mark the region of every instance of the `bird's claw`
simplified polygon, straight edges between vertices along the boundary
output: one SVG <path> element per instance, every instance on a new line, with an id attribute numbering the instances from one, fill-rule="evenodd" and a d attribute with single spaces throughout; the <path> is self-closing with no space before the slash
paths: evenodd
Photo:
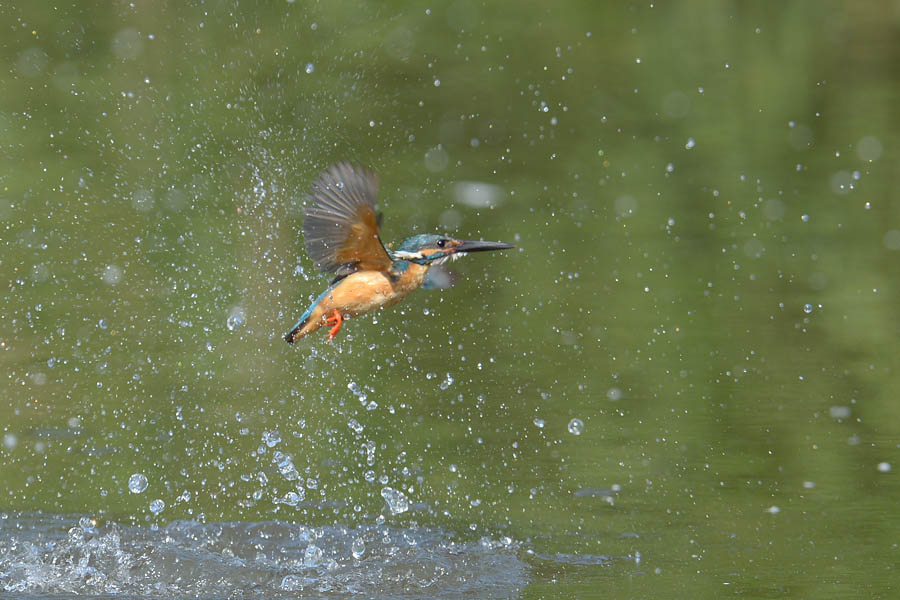
<path id="1" fill-rule="evenodd" d="M 336 336 L 341 328 L 344 319 L 340 312 L 335 310 L 327 317 L 326 322 L 329 326 L 332 326 L 328 336 L 327 342 L 331 342 Z"/>

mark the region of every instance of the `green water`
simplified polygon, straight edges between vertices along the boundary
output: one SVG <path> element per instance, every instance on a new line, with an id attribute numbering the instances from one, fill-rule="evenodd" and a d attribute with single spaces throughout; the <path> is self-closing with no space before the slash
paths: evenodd
<path id="1" fill-rule="evenodd" d="M 898 350 L 900 217 L 896 177 L 900 7 L 895 3 L 810 2 L 536 3 L 457 1 L 446 3 L 196 3 L 4 4 L 0 109 L 0 315 L 0 436 L 0 510 L 72 513 L 141 524 L 181 519 L 367 524 L 383 513 L 388 523 L 520 541 L 533 572 L 522 597 L 893 597 L 900 581 Z M 318 334 L 290 347 L 281 338 L 328 280 L 315 272 L 299 237 L 303 197 L 317 173 L 339 159 L 360 162 L 380 173 L 385 242 L 432 231 L 518 244 L 517 250 L 456 262 L 460 283 L 445 292 L 417 292 L 393 310 L 348 321 L 334 345 Z M 391 516 L 380 493 L 385 486 L 404 490 L 415 510 Z M 274 452 L 289 456 L 299 478 L 280 474 Z M 142 494 L 128 492 L 128 479 L 139 472 L 150 482 Z M 468 181 L 492 192 L 487 203 L 464 193 Z M 304 497 L 294 506 L 278 503 L 291 491 Z M 568 431 L 576 417 L 585 424 L 579 436 Z M 166 504 L 157 516 L 148 507 L 155 498 Z"/>

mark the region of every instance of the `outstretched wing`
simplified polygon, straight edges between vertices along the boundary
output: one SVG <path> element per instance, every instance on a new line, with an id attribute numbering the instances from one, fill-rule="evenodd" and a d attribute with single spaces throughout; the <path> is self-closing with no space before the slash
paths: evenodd
<path id="1" fill-rule="evenodd" d="M 338 163 L 322 173 L 313 184 L 311 193 L 307 196 L 304 211 L 303 233 L 307 250 L 314 262 L 323 272 L 336 274 L 341 277 L 358 270 L 388 271 L 393 263 L 379 238 L 379 226 L 375 211 L 378 182 L 374 174 L 347 163 Z"/>

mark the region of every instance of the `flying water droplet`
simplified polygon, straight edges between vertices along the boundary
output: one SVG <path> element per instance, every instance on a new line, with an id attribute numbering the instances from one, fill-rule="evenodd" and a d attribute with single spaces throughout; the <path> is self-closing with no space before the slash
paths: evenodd
<path id="1" fill-rule="evenodd" d="M 230 312 L 226 320 L 226 326 L 230 331 L 234 331 L 242 326 L 245 321 L 245 311 L 240 307 L 235 307 Z"/>
<path id="2" fill-rule="evenodd" d="M 275 446 L 283 440 L 277 430 L 275 431 L 264 431 L 262 435 L 262 441 L 270 448 Z"/>
<path id="3" fill-rule="evenodd" d="M 367 394 L 356 382 L 350 381 L 347 385 L 348 389 L 358 398 L 364 406 L 367 398 Z"/>
<path id="4" fill-rule="evenodd" d="M 303 563 L 305 567 L 316 567 L 321 563 L 324 552 L 314 544 L 309 544 L 304 552 Z"/>
<path id="5" fill-rule="evenodd" d="M 367 465 L 372 467 L 375 463 L 376 457 L 376 446 L 374 442 L 370 440 L 366 442 L 363 446 L 366 452 L 367 456 Z M 371 472 L 366 472 L 366 480 L 370 482 L 374 480 L 374 473 L 372 471 L 372 477 L 373 479 L 369 479 L 368 474 Z"/>
<path id="6" fill-rule="evenodd" d="M 165 508 L 165 502 L 160 499 L 155 499 L 150 502 L 149 506 L 149 510 L 155 515 L 159 515 Z"/>
<path id="7" fill-rule="evenodd" d="M 365 544 L 363 538 L 356 538 L 352 543 L 351 549 L 352 555 L 355 559 L 359 560 L 363 556 L 365 552 Z"/>
<path id="8" fill-rule="evenodd" d="M 449 388 L 454 382 L 454 378 L 452 377 L 450 373 L 447 373 L 445 379 L 441 382 L 440 386 L 439 386 L 441 390 L 445 390 Z"/>
<path id="9" fill-rule="evenodd" d="M 128 487 L 131 492 L 138 494 L 144 492 L 148 486 L 148 481 L 145 475 L 140 473 L 136 473 L 131 475 L 128 481 Z"/>
<path id="10" fill-rule="evenodd" d="M 301 496 L 295 491 L 288 492 L 282 497 L 275 500 L 275 504 L 282 504 L 293 507 L 297 506 L 301 500 Z"/>
<path id="11" fill-rule="evenodd" d="M 571 434 L 576 435 L 581 435 L 584 428 L 584 424 L 582 420 L 577 418 L 573 418 L 568 425 L 568 430 Z"/>
<path id="12" fill-rule="evenodd" d="M 281 474 L 285 479 L 290 481 L 297 480 L 300 476 L 293 463 L 291 457 L 279 451 L 275 451 L 272 461 L 276 466 Z"/>
<path id="13" fill-rule="evenodd" d="M 390 487 L 385 487 L 381 490 L 381 494 L 387 503 L 390 510 L 393 515 L 399 515 L 409 510 L 409 500 L 402 491 L 394 489 Z"/>
<path id="14" fill-rule="evenodd" d="M 121 282 L 123 275 L 122 269 L 115 264 L 111 264 L 106 266 L 101 276 L 102 280 L 109 285 L 115 285 Z"/>

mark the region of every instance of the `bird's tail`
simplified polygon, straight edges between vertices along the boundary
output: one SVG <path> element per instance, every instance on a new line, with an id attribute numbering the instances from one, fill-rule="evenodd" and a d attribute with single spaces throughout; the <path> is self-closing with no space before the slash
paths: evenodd
<path id="1" fill-rule="evenodd" d="M 304 318 L 306 319 L 301 319 L 291 331 L 284 336 L 285 341 L 289 344 L 292 344 L 299 339 L 306 333 L 301 333 L 302 330 L 309 321 L 309 317 Z"/>

